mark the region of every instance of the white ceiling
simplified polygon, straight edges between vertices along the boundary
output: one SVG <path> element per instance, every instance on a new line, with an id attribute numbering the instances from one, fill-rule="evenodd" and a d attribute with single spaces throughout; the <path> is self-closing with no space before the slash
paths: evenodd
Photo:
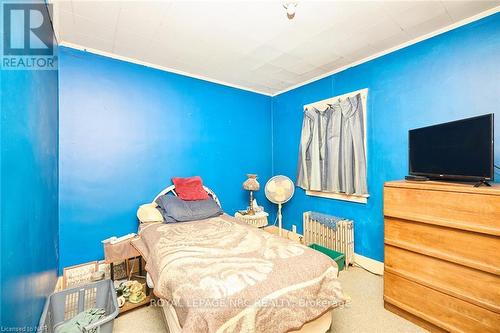
<path id="1" fill-rule="evenodd" d="M 382 52 L 440 29 L 499 5 L 499 1 L 299 1 L 295 18 L 289 21 L 280 1 L 106 1 L 54 0 L 54 25 L 60 43 L 152 66 L 272 95 Z"/>

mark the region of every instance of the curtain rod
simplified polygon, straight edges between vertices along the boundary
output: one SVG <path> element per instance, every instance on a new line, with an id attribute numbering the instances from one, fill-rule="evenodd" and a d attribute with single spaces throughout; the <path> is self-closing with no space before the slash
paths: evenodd
<path id="1" fill-rule="evenodd" d="M 336 103 L 338 99 L 342 99 L 347 97 L 351 97 L 360 93 L 362 99 L 366 99 L 368 92 L 368 88 L 364 88 L 359 90 L 332 97 L 330 98 L 307 104 L 303 106 L 303 110 L 305 110 L 310 107 L 313 107 L 319 110 L 321 109 L 328 108 L 330 104 Z"/>

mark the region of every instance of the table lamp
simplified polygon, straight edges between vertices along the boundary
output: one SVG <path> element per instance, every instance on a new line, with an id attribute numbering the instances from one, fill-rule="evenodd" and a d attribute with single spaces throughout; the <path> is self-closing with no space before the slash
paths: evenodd
<path id="1" fill-rule="evenodd" d="M 261 188 L 257 180 L 257 175 L 255 174 L 247 174 L 247 178 L 243 184 L 243 189 L 250 191 L 250 201 L 249 208 L 247 211 L 247 215 L 255 215 L 255 211 L 253 205 L 253 191 L 257 191 Z"/>

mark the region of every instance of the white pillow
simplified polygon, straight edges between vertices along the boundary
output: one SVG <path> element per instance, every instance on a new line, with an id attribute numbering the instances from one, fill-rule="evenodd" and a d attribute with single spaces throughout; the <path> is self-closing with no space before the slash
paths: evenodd
<path id="1" fill-rule="evenodd" d="M 137 216 L 140 222 L 143 223 L 163 222 L 164 220 L 162 215 L 158 209 L 156 209 L 157 205 L 154 203 L 150 203 L 148 204 L 144 204 L 139 207 L 137 211 Z"/>

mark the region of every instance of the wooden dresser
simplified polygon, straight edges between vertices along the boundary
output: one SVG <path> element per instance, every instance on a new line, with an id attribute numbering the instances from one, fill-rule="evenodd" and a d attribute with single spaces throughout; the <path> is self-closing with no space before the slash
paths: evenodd
<path id="1" fill-rule="evenodd" d="M 500 186 L 475 188 L 471 185 L 435 182 L 418 182 L 396 181 L 386 183 L 384 187 L 385 244 L 384 299 L 385 308 L 433 332 L 500 332 Z"/>

